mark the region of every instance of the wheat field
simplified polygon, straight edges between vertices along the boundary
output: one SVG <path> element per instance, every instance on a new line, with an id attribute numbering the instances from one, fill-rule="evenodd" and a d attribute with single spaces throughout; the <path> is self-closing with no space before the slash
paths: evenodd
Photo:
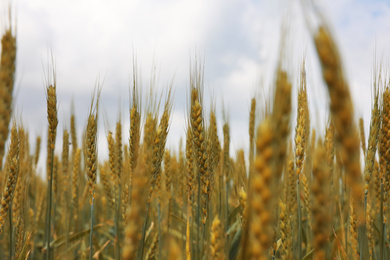
<path id="1" fill-rule="evenodd" d="M 327 130 L 323 133 L 313 126 L 315 111 L 310 110 L 307 79 L 305 58 L 299 65 L 299 75 L 293 75 L 285 68 L 286 58 L 281 52 L 276 66 L 272 90 L 265 101 L 252 97 L 247 122 L 249 150 L 231 151 L 230 122 L 224 119 L 223 125 L 219 125 L 215 106 L 205 104 L 204 62 L 196 58 L 190 64 L 189 82 L 187 99 L 186 138 L 178 141 L 175 150 L 166 146 L 172 119 L 174 87 L 167 87 L 163 93 L 148 92 L 145 107 L 141 101 L 145 99 L 136 69 L 130 89 L 130 109 L 125 116 L 130 118 L 130 126 L 127 130 L 120 119 L 106 134 L 107 152 L 108 160 L 99 160 L 97 148 L 101 115 L 101 86 L 97 85 L 92 95 L 83 133 L 76 133 L 76 115 L 72 109 L 68 128 L 58 130 L 58 124 L 62 119 L 58 112 L 56 75 L 53 69 L 45 87 L 47 114 L 47 140 L 42 140 L 41 136 L 32 136 L 13 110 L 17 41 L 13 24 L 4 30 L 1 41 L 0 88 L 0 259 L 157 259 L 215 260 L 290 259 L 389 259 L 389 228 L 386 221 L 390 216 L 388 195 L 390 191 L 390 90 L 388 73 L 380 63 L 374 63 L 372 71 L 372 106 L 369 132 L 365 134 L 363 118 L 357 119 L 340 53 L 328 21 L 317 11 L 318 24 L 307 24 L 329 97 L 329 117 L 322 119 Z M 45 174 L 39 174 L 38 161 L 45 162 Z M 46 150 L 46 158 L 39 158 L 41 148 Z M 283 46 L 289 44 L 281 31 Z M 123 139 L 125 131 L 131 137 Z M 258 107 L 265 107 L 260 114 Z"/>

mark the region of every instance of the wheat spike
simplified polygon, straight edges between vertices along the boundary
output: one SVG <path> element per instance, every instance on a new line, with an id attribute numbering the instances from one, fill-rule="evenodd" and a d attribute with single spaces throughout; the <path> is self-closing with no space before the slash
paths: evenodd
<path id="1" fill-rule="evenodd" d="M 359 259 L 358 246 L 358 238 L 357 221 L 357 217 L 355 207 L 354 208 L 354 204 L 351 200 L 350 205 L 350 235 L 352 251 L 352 255 L 353 259 Z"/>
<path id="2" fill-rule="evenodd" d="M 318 146 L 315 152 L 313 163 L 313 186 L 312 184 L 313 199 L 314 201 L 312 205 L 313 223 L 314 244 L 315 252 L 315 259 L 327 259 L 326 250 L 328 243 L 329 225 L 331 218 L 329 210 L 329 193 L 330 173 L 328 164 L 326 158 L 326 152 L 321 141 L 319 141 Z"/>
<path id="3" fill-rule="evenodd" d="M 364 121 L 362 117 L 360 117 L 359 120 L 359 127 L 360 135 L 361 147 L 363 151 L 363 154 L 366 154 L 366 150 L 365 135 L 364 125 Z"/>
<path id="4" fill-rule="evenodd" d="M 291 84 L 288 78 L 287 72 L 284 71 L 279 67 L 277 71 L 276 85 L 274 101 L 274 105 L 272 115 L 274 123 L 277 127 L 275 129 L 275 141 L 278 144 L 274 146 L 277 150 L 275 154 L 276 161 L 275 163 L 276 167 L 275 169 L 277 181 L 279 180 L 282 174 L 283 169 L 283 165 L 286 157 L 287 149 L 288 138 L 290 130 L 291 101 Z"/>
<path id="5" fill-rule="evenodd" d="M 11 131 L 11 143 L 9 151 L 7 157 L 7 174 L 8 174 L 5 187 L 2 194 L 0 214 L 0 235 L 2 232 L 4 223 L 11 203 L 15 192 L 16 186 L 18 180 L 19 170 L 19 137 L 17 128 L 15 124 L 14 124 Z"/>
<path id="6" fill-rule="evenodd" d="M 360 142 L 353 119 L 353 107 L 347 82 L 344 77 L 338 52 L 332 36 L 326 27 L 320 26 L 314 38 L 318 56 L 320 60 L 322 67 L 323 78 L 327 85 L 330 98 L 330 110 L 331 110 L 337 135 L 336 144 L 340 150 L 341 157 L 346 170 L 347 181 L 351 188 L 351 195 L 357 204 L 356 209 L 360 217 L 364 217 L 362 213 L 363 209 L 362 203 L 358 203 L 363 198 L 363 190 L 359 156 L 360 152 L 359 146 Z M 363 220 L 359 218 L 359 225 Z"/>
<path id="7" fill-rule="evenodd" d="M 373 172 L 374 168 L 375 156 L 377 148 L 379 136 L 380 124 L 380 113 L 378 103 L 378 93 L 377 91 L 374 98 L 374 102 L 372 110 L 370 128 L 368 143 L 368 147 L 365 158 L 364 176 L 366 184 L 365 185 L 365 189 L 368 190 L 368 186 L 370 182 L 371 176 Z"/>
<path id="8" fill-rule="evenodd" d="M 14 85 L 15 66 L 16 54 L 16 37 L 12 33 L 11 27 L 9 27 L 2 36 L 1 41 L 2 51 L 1 49 L 0 68 L 0 169 L 4 168 L 3 167 L 2 162 L 3 162 L 4 150 L 5 143 L 8 137 L 9 129 L 9 125 L 12 113 L 12 103 L 13 101 L 12 96 Z"/>
<path id="9" fill-rule="evenodd" d="M 39 135 L 36 140 L 35 152 L 34 157 L 34 162 L 35 166 L 37 165 L 39 158 L 41 143 L 41 138 Z"/>
<path id="10" fill-rule="evenodd" d="M 275 152 L 273 145 L 274 133 L 270 119 L 271 118 L 266 118 L 261 124 L 258 129 L 256 144 L 255 170 L 252 181 L 249 197 L 250 213 L 248 225 L 249 237 L 249 256 L 242 259 L 268 259 L 268 249 L 272 246 L 274 233 L 273 226 L 274 221 L 272 212 L 274 185 L 273 167 Z"/>
<path id="11" fill-rule="evenodd" d="M 222 224 L 218 217 L 219 216 L 215 216 L 214 221 L 213 219 L 211 230 L 210 241 L 211 245 L 210 246 L 210 253 L 211 259 L 220 260 L 221 260 L 225 259 L 224 254 L 223 247 L 224 249 L 224 244 L 223 240 L 224 240 Z"/>
<path id="12" fill-rule="evenodd" d="M 75 228 L 77 229 L 78 214 L 78 210 L 79 204 L 78 205 L 79 193 L 79 189 L 80 169 L 81 154 L 81 150 L 82 149 L 78 148 L 75 153 L 75 155 L 73 163 L 72 184 L 72 201 L 73 213 L 73 217 L 75 224 Z"/>

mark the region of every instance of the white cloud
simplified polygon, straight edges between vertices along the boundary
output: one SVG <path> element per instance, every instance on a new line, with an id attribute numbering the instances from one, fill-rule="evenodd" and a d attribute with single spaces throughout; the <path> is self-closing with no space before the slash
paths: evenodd
<path id="1" fill-rule="evenodd" d="M 158 85 L 161 90 L 174 78 L 175 96 L 175 106 L 169 140 L 171 148 L 174 141 L 179 142 L 178 136 L 184 136 L 186 93 L 188 87 L 189 59 L 197 51 L 205 56 L 205 69 L 206 95 L 213 93 L 220 123 L 222 118 L 222 100 L 229 110 L 235 148 L 247 146 L 247 128 L 249 101 L 253 94 L 260 92 L 260 78 L 266 90 L 272 83 L 278 52 L 281 20 L 289 20 L 288 56 L 289 60 L 288 69 L 293 73 L 292 82 L 297 83 L 297 69 L 303 53 L 307 53 L 307 65 L 310 100 L 313 110 L 314 124 L 325 120 L 326 94 L 320 75 L 320 71 L 309 35 L 306 30 L 299 4 L 291 4 L 287 1 L 216 0 L 158 1 L 137 0 L 133 1 L 101 1 L 17 0 L 18 76 L 20 87 L 17 103 L 33 131 L 43 133 L 46 129 L 45 99 L 43 89 L 43 65 L 47 66 L 47 56 L 49 48 L 53 51 L 56 61 L 61 123 L 69 119 L 71 98 L 74 94 L 80 132 L 88 112 L 90 97 L 99 74 L 104 80 L 102 101 L 110 117 L 112 128 L 119 113 L 117 101 L 122 101 L 122 117 L 128 119 L 128 92 L 131 76 L 133 48 L 136 54 L 143 77 L 144 86 L 148 86 L 150 72 L 154 56 L 159 78 Z M 390 5 L 385 1 L 372 1 L 333 0 L 322 1 L 329 21 L 333 26 L 345 65 L 357 113 L 363 114 L 367 124 L 369 120 L 371 75 L 374 46 L 380 56 L 383 52 L 386 62 L 388 57 L 387 48 L 390 44 Z"/>

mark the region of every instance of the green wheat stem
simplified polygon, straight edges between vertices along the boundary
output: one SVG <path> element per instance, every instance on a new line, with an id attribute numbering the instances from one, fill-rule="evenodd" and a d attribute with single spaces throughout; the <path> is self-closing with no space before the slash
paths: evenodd
<path id="1" fill-rule="evenodd" d="M 49 260 L 50 258 L 50 248 L 51 228 L 51 216 L 52 196 L 52 180 L 53 176 L 54 156 L 54 149 L 52 149 L 50 150 L 51 154 L 50 173 L 49 185 L 48 190 L 49 193 L 48 200 L 46 227 L 46 235 L 47 233 L 46 245 L 47 249 L 46 254 L 46 260 Z"/>
<path id="2" fill-rule="evenodd" d="M 90 259 L 92 260 L 93 258 L 93 237 L 94 221 L 94 191 L 92 197 L 91 209 L 90 207 L 91 211 L 91 222 L 90 239 L 89 237 L 90 243 Z"/>
<path id="3" fill-rule="evenodd" d="M 138 258 L 136 259 L 141 260 L 143 259 L 144 245 L 146 233 L 146 228 L 148 220 L 149 213 L 150 207 L 150 202 L 147 202 L 147 206 L 145 215 L 144 219 L 145 218 L 142 228 L 142 235 L 139 248 L 138 257 Z"/>

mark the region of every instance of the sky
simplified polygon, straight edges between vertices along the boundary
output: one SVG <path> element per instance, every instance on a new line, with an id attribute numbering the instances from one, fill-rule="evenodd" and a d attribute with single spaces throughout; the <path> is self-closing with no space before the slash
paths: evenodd
<path id="1" fill-rule="evenodd" d="M 129 135 L 129 90 L 132 86 L 133 60 L 136 56 L 142 91 L 145 97 L 150 85 L 152 70 L 156 75 L 156 93 L 163 93 L 171 83 L 174 91 L 173 112 L 167 147 L 177 152 L 180 138 L 185 136 L 190 65 L 195 59 L 204 61 L 204 103 L 207 119 L 211 101 L 216 107 L 219 134 L 222 139 L 222 125 L 227 119 L 230 123 L 231 135 L 231 157 L 237 149 L 248 149 L 248 131 L 250 100 L 255 95 L 258 102 L 258 116 L 262 112 L 271 93 L 279 51 L 281 27 L 284 23 L 287 29 L 286 66 L 293 84 L 293 98 L 296 97 L 300 64 L 305 57 L 312 125 L 321 133 L 328 114 L 328 101 L 326 89 L 322 81 L 320 68 L 302 8 L 302 1 L 272 0 L 163 0 L 104 1 L 100 0 L 14 0 L 12 4 L 12 25 L 16 27 L 17 45 L 17 64 L 15 98 L 15 113 L 29 130 L 33 150 L 35 137 L 39 134 L 46 141 L 47 124 L 45 86 L 52 53 L 56 72 L 59 125 L 58 124 L 57 151 L 61 149 L 62 131 L 70 127 L 70 116 L 73 99 L 80 144 L 81 132 L 85 128 L 92 94 L 99 79 L 102 87 L 98 145 L 100 159 L 107 158 L 107 131 L 114 131 L 116 121 L 120 119 L 123 124 L 123 140 L 127 142 Z M 354 102 L 356 117 L 364 117 L 367 134 L 372 100 L 372 70 L 375 55 L 388 68 L 390 37 L 390 1 L 378 0 L 320 0 L 315 1 L 331 27 L 338 45 Z M 3 32 L 8 24 L 6 0 L 0 4 L 0 28 Z M 310 17 L 310 23 L 315 25 L 316 17 Z M 46 154 L 42 148 L 41 159 Z M 293 110 L 297 110 L 294 99 Z M 291 127 L 296 126 L 293 119 Z M 313 9 L 308 8 L 309 15 Z"/>

